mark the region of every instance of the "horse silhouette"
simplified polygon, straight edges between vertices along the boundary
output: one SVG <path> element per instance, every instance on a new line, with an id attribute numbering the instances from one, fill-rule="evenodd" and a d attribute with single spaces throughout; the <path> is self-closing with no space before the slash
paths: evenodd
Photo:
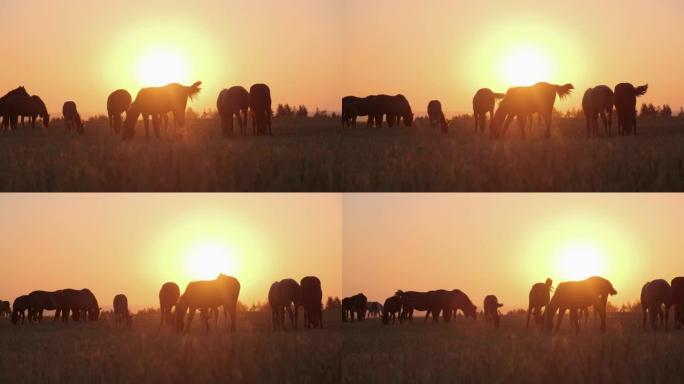
<path id="1" fill-rule="evenodd" d="M 7 101 L 16 96 L 22 96 L 29 97 L 29 94 L 23 86 L 17 88 L 0 97 L 0 116 L 3 119 L 2 124 L 3 129 L 11 129 L 11 117 L 16 107 L 12 104 L 17 102 L 15 101 L 9 102 Z M 16 126 L 16 120 L 15 122 L 15 128 Z"/>
<path id="2" fill-rule="evenodd" d="M 355 315 L 358 320 L 361 321 L 365 318 L 365 316 L 367 309 L 367 300 L 366 296 L 360 293 L 353 296 L 342 299 L 342 310 L 343 322 L 345 322 L 349 319 L 353 323 Z"/>
<path id="3" fill-rule="evenodd" d="M 557 95 L 562 99 L 568 96 L 574 88 L 572 84 L 558 85 L 550 84 L 543 81 L 532 86 L 526 87 L 517 87 L 511 88 L 507 91 L 496 112 L 492 120 L 491 129 L 492 137 L 503 137 L 512 121 L 517 117 L 521 129 L 521 133 L 524 138 L 525 134 L 525 128 L 526 120 L 536 112 L 543 119 L 546 126 L 546 137 L 549 138 L 551 133 L 551 122 L 553 109 Z"/>
<path id="4" fill-rule="evenodd" d="M 298 308 L 301 304 L 301 287 L 294 279 L 285 279 L 273 283 L 270 288 L 268 297 L 270 306 L 272 311 L 274 329 L 285 329 L 285 312 L 287 312 L 292 328 L 297 328 L 298 314 Z"/>
<path id="5" fill-rule="evenodd" d="M 249 96 L 249 104 L 252 115 L 252 118 L 254 135 L 272 135 L 272 104 L 270 88 L 265 84 L 255 84 L 250 87 Z"/>
<path id="6" fill-rule="evenodd" d="M 606 329 L 606 304 L 609 295 L 616 295 L 617 293 L 610 281 L 601 277 L 594 276 L 581 281 L 572 281 L 560 283 L 556 289 L 545 311 L 545 327 L 548 332 L 552 331 L 554 314 L 559 311 L 558 318 L 555 329 L 557 333 L 559 329 L 566 310 L 570 310 L 571 321 L 575 326 L 577 334 L 579 332 L 578 311 L 591 306 L 599 313 L 601 320 L 600 330 L 604 333 Z"/>
<path id="7" fill-rule="evenodd" d="M 490 88 L 482 88 L 477 91 L 473 98 L 472 105 L 473 103 L 473 115 L 475 122 L 475 133 L 484 133 L 487 116 L 488 112 L 490 116 L 490 120 L 493 120 L 496 100 L 504 98 L 505 95 L 501 93 L 494 93 Z"/>
<path id="8" fill-rule="evenodd" d="M 589 88 L 585 93 L 582 102 L 583 111 L 585 116 L 587 129 L 587 137 L 598 136 L 598 118 L 601 117 L 607 136 L 611 136 L 612 120 L 612 113 L 614 102 L 614 97 L 613 92 L 607 85 L 600 85 L 593 88 Z"/>
<path id="9" fill-rule="evenodd" d="M 132 326 L 132 317 L 129 311 L 128 306 L 128 302 L 127 297 L 123 294 L 117 294 L 113 300 L 113 306 L 115 321 L 116 326 L 118 327 L 124 324 L 129 328 Z"/>
<path id="10" fill-rule="evenodd" d="M 616 86 L 614 92 L 614 102 L 617 115 L 618 127 L 618 133 L 621 135 L 626 135 L 632 133 L 636 135 L 637 133 L 636 114 L 636 99 L 646 93 L 648 89 L 648 84 L 636 87 L 629 83 L 621 83 Z"/>
<path id="11" fill-rule="evenodd" d="M 428 309 L 424 318 L 425 323 L 429 318 L 431 314 L 434 322 L 438 322 L 439 320 L 440 313 L 444 313 L 445 321 L 448 316 L 447 312 L 448 304 L 449 300 L 450 300 L 448 291 L 443 289 L 436 290 L 428 291 Z"/>
<path id="12" fill-rule="evenodd" d="M 404 126 L 411 128 L 414 116 L 410 104 L 404 95 L 399 94 L 394 96 L 384 95 L 378 95 L 368 99 L 369 117 L 373 122 L 376 127 L 381 127 L 385 115 L 389 127 L 393 127 L 396 122 L 397 126 L 403 121 Z"/>
<path id="13" fill-rule="evenodd" d="M 484 306 L 484 313 L 485 321 L 493 327 L 498 330 L 500 321 L 500 317 L 498 309 L 504 305 L 498 302 L 498 298 L 494 295 L 489 295 L 484 298 L 483 308 Z"/>
<path id="14" fill-rule="evenodd" d="M 433 100 L 428 103 L 427 112 L 428 110 L 428 116 L 432 129 L 436 129 L 438 125 L 443 133 L 448 133 L 448 124 L 445 118 L 442 108 L 441 102 L 437 100 Z"/>
<path id="15" fill-rule="evenodd" d="M 367 317 L 372 318 L 377 318 L 381 316 L 383 311 L 383 307 L 381 303 L 373 301 L 374 302 L 368 302 L 367 305 Z"/>
<path id="16" fill-rule="evenodd" d="M 21 319 L 21 324 L 23 325 L 25 321 L 28 312 L 30 312 L 31 306 L 31 298 L 27 295 L 21 295 L 15 299 L 12 305 L 11 323 L 15 326 Z"/>
<path id="17" fill-rule="evenodd" d="M 427 311 L 430 307 L 429 292 L 404 291 L 399 290 L 394 294 L 400 298 L 402 303 L 402 310 L 401 317 L 404 319 L 412 322 L 413 318 L 413 310 L 423 311 Z"/>
<path id="18" fill-rule="evenodd" d="M 550 295 L 552 284 L 552 280 L 548 277 L 544 283 L 534 283 L 529 293 L 529 297 L 526 328 L 529 328 L 530 317 L 532 314 L 536 325 L 539 326 L 543 326 L 542 309 L 547 306 L 550 300 Z"/>
<path id="19" fill-rule="evenodd" d="M 447 298 L 444 310 L 444 318 L 447 323 L 456 315 L 458 310 L 461 310 L 466 318 L 476 319 L 476 312 L 477 308 L 465 293 L 458 289 L 455 289 L 447 293 Z"/>
<path id="20" fill-rule="evenodd" d="M 25 116 L 31 119 L 31 117 L 36 114 L 33 112 L 39 107 L 35 104 L 35 100 L 27 94 L 19 93 L 14 93 L 16 94 L 9 95 L 2 103 L 3 124 L 6 128 L 15 129 L 17 128 L 20 116 L 21 118 L 22 125 L 25 126 L 24 121 Z M 44 116 L 48 116 L 46 112 Z"/>
<path id="21" fill-rule="evenodd" d="M 662 279 L 658 279 L 646 283 L 642 288 L 640 300 L 643 316 L 643 328 L 646 329 L 647 313 L 650 317 L 652 330 L 655 330 L 659 327 L 666 325 L 665 313 L 663 311 L 663 307 L 667 308 L 667 307 L 670 302 L 671 291 L 670 284 L 666 281 Z"/>
<path id="22" fill-rule="evenodd" d="M 180 288 L 176 283 L 172 282 L 167 282 L 162 285 L 158 295 L 160 306 L 161 326 L 164 326 L 164 324 L 171 325 L 173 324 L 172 310 L 178 301 L 180 294 Z"/>
<path id="23" fill-rule="evenodd" d="M 122 123 L 122 113 L 127 112 L 132 104 L 132 97 L 130 93 L 124 89 L 119 89 L 112 92 L 107 99 L 107 107 L 110 131 L 111 132 L 117 134 L 121 133 Z"/>
<path id="24" fill-rule="evenodd" d="M 320 280 L 314 276 L 308 276 L 301 279 L 300 283 L 301 293 L 301 302 L 304 312 L 304 327 L 306 328 L 323 327 L 322 312 L 322 292 Z"/>
<path id="25" fill-rule="evenodd" d="M 240 283 L 235 277 L 220 274 L 216 279 L 204 281 L 195 281 L 188 283 L 184 292 L 180 297 L 176 305 L 175 316 L 175 323 L 177 331 L 189 331 L 195 312 L 199 309 L 201 313 L 201 319 L 206 331 L 209 332 L 209 311 L 215 308 L 222 306 L 226 320 L 230 314 L 230 331 L 235 333 L 236 327 L 236 307 L 238 298 L 240 291 Z M 188 314 L 187 323 L 185 321 L 186 312 Z"/>
<path id="26" fill-rule="evenodd" d="M 156 136 L 159 137 L 160 133 L 159 130 L 162 117 L 168 113 L 173 113 L 175 124 L 181 127 L 185 125 L 185 113 L 187 106 L 188 99 L 193 99 L 201 90 L 202 81 L 198 81 L 190 86 L 184 86 L 178 83 L 174 83 L 161 87 L 156 87 L 144 88 L 139 91 L 135 99 L 128 110 L 124 124 L 123 137 L 126 141 L 134 138 L 135 134 L 135 126 L 138 119 L 142 114 L 146 133 L 146 137 L 149 138 L 149 118 L 151 117 Z"/>
<path id="27" fill-rule="evenodd" d="M 233 116 L 237 118 L 240 134 L 246 136 L 247 119 L 249 107 L 249 92 L 244 88 L 240 86 L 234 86 L 230 88 L 222 90 L 219 94 L 217 101 L 217 108 L 221 121 L 222 130 L 224 137 L 228 137 L 233 136 Z"/>
<path id="28" fill-rule="evenodd" d="M 46 310 L 56 310 L 53 321 L 57 321 L 60 315 L 59 306 L 55 292 L 51 292 L 39 290 L 30 292 L 29 295 L 31 302 L 31 308 L 29 316 L 33 321 L 42 321 L 43 313 Z"/>
<path id="29" fill-rule="evenodd" d="M 74 126 L 79 134 L 82 135 L 84 132 L 84 124 L 77 110 L 76 103 L 72 101 L 68 101 L 63 104 L 62 111 L 66 129 L 69 130 L 73 129 Z"/>
<path id="30" fill-rule="evenodd" d="M 671 282 L 671 291 L 670 300 L 668 303 L 666 310 L 666 321 L 668 320 L 670 307 L 674 306 L 674 323 L 676 329 L 681 329 L 684 325 L 684 277 L 674 277 Z"/>
<path id="31" fill-rule="evenodd" d="M 342 111 L 341 116 L 342 126 L 355 128 L 358 116 L 368 116 L 369 118 L 367 122 L 367 127 L 369 127 L 373 124 L 373 120 L 370 118 L 369 113 L 370 109 L 369 108 L 370 102 L 375 96 L 362 97 L 348 96 L 342 98 Z"/>
<path id="32" fill-rule="evenodd" d="M 11 316 L 11 307 L 9 301 L 4 301 L 0 300 L 0 318 L 2 318 Z"/>
<path id="33" fill-rule="evenodd" d="M 40 97 L 36 95 L 31 95 L 31 102 L 30 113 L 29 117 L 32 128 L 35 128 L 35 123 L 38 117 L 42 119 L 44 127 L 48 129 L 49 123 L 49 115 L 45 104 Z"/>
<path id="34" fill-rule="evenodd" d="M 402 322 L 401 312 L 402 308 L 402 302 L 401 297 L 394 295 L 394 296 L 387 298 L 384 303 L 383 308 L 382 319 L 382 323 L 385 325 L 389 324 L 390 320 L 394 325 L 398 317 L 400 325 Z"/>

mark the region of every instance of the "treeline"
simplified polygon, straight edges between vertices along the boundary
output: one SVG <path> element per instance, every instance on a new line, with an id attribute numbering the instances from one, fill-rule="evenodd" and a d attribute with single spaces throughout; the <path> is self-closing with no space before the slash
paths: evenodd
<path id="1" fill-rule="evenodd" d="M 265 312 L 270 311 L 270 306 L 267 302 L 258 301 L 254 303 L 248 308 L 244 307 L 244 311 L 253 312 Z M 341 308 L 341 300 L 338 296 L 333 297 L 329 296 L 326 301 L 324 308 L 326 310 L 332 309 Z"/>

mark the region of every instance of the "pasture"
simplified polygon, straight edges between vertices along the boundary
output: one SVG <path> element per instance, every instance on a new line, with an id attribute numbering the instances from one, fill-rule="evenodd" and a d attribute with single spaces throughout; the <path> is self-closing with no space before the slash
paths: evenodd
<path id="1" fill-rule="evenodd" d="M 325 311 L 324 316 L 324 329 L 303 330 L 301 315 L 299 320 L 300 330 L 272 332 L 270 312 L 240 313 L 236 333 L 230 334 L 223 328 L 204 333 L 197 315 L 189 334 L 179 334 L 168 329 L 160 330 L 158 314 L 142 314 L 135 317 L 132 329 L 116 328 L 111 320 L 104 318 L 97 322 L 83 323 L 53 323 L 50 318 L 37 325 L 12 326 L 6 318 L 0 320 L 0 382 L 47 383 L 58 382 L 81 383 L 160 383 L 177 382 L 188 383 L 233 382 L 237 383 L 268 382 L 312 383 L 341 381 L 340 360 L 341 340 L 340 311 Z M 218 326 L 225 326 L 222 315 Z"/>
<path id="2" fill-rule="evenodd" d="M 567 316 L 559 334 L 552 336 L 542 334 L 535 330 L 525 328 L 525 315 L 506 315 L 501 320 L 501 327 L 498 332 L 486 327 L 480 316 L 476 321 L 461 318 L 451 323 L 423 324 L 423 318 L 415 318 L 413 324 L 383 326 L 379 319 L 344 324 L 342 366 L 345 383 L 371 383 L 380 382 L 403 383 L 589 383 L 672 383 L 684 381 L 684 331 L 645 332 L 640 329 L 640 313 L 610 313 L 606 335 L 599 334 L 596 323 L 592 319 L 577 337 L 570 328 Z"/>
<path id="3" fill-rule="evenodd" d="M 456 119 L 450 122 L 450 131 L 446 136 L 430 129 L 426 120 L 418 119 L 412 128 L 396 128 L 366 129 L 364 125 L 342 131 L 339 120 L 328 118 L 279 118 L 274 120 L 274 137 L 222 138 L 219 120 L 207 119 L 190 120 L 182 133 L 165 132 L 161 139 L 145 140 L 142 122 L 138 122 L 136 139 L 130 144 L 110 134 L 106 119 L 89 122 L 83 137 L 64 130 L 62 121 L 56 119 L 48 129 L 21 129 L 11 132 L 0 132 L 0 191 L 293 191 L 339 191 L 343 192 L 380 191 L 420 192 L 425 191 L 570 191 L 574 192 L 649 191 L 684 191 L 684 118 L 639 119 L 639 136 L 619 137 L 605 137 L 601 128 L 600 137 L 587 140 L 584 119 L 554 119 L 551 139 L 546 140 L 540 127 L 528 128 L 527 139 L 522 138 L 515 122 L 504 139 L 493 142 L 487 137 L 475 135 L 473 119 Z"/>

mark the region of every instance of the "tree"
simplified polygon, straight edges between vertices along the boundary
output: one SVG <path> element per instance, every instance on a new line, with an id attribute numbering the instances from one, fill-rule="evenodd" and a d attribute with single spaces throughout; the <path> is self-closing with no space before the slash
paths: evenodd
<path id="1" fill-rule="evenodd" d="M 316 108 L 316 110 L 313 116 L 315 118 L 324 118 L 328 117 L 327 111 L 325 110 L 319 110 L 319 108 Z"/>
<path id="2" fill-rule="evenodd" d="M 660 113 L 661 116 L 666 117 L 672 117 L 672 111 L 671 107 L 667 104 L 666 104 L 662 106 Z"/>
<path id="3" fill-rule="evenodd" d="M 325 308 L 328 309 L 340 308 L 341 306 L 341 302 L 338 296 L 333 298 L 334 297 L 329 296 L 327 299 Z"/>
<path id="4" fill-rule="evenodd" d="M 300 105 L 295 113 L 295 116 L 298 117 L 304 117 L 304 118 L 308 117 L 308 112 L 307 108 L 303 105 Z"/>
<path id="5" fill-rule="evenodd" d="M 292 107 L 288 104 L 278 104 L 275 117 L 290 117 L 294 116 L 295 112 Z"/>

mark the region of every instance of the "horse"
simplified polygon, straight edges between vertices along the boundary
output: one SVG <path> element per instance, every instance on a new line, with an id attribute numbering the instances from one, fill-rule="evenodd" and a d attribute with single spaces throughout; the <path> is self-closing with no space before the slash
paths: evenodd
<path id="1" fill-rule="evenodd" d="M 78 133 L 81 136 L 84 132 L 84 124 L 77 110 L 76 103 L 72 101 L 68 101 L 63 104 L 62 112 L 65 124 L 65 129 L 71 130 L 74 125 Z"/>
<path id="2" fill-rule="evenodd" d="M 582 106 L 586 121 L 587 133 L 587 137 L 598 136 L 598 117 L 600 116 L 604 126 L 607 136 L 611 136 L 612 117 L 612 113 L 614 102 L 614 97 L 613 92 L 607 85 L 600 85 L 593 88 L 588 88 L 583 97 Z"/>
<path id="3" fill-rule="evenodd" d="M 249 96 L 249 104 L 252 115 L 253 129 L 254 135 L 272 135 L 272 103 L 270 89 L 266 84 L 255 84 L 250 87 Z"/>
<path id="4" fill-rule="evenodd" d="M 382 323 L 385 325 L 389 324 L 390 319 L 394 325 L 397 318 L 398 318 L 400 325 L 402 322 L 402 318 L 401 314 L 402 306 L 402 300 L 400 296 L 394 295 L 394 296 L 387 298 L 384 303 L 383 308 L 382 319 Z"/>
<path id="5" fill-rule="evenodd" d="M 443 310 L 445 322 L 450 322 L 451 318 L 456 315 L 458 310 L 461 310 L 464 314 L 466 318 L 476 319 L 476 312 L 477 308 L 465 293 L 458 289 L 453 290 L 448 292 L 446 296 L 446 302 Z"/>
<path id="6" fill-rule="evenodd" d="M 646 330 L 647 314 L 649 315 L 651 322 L 651 329 L 656 330 L 658 326 L 662 327 L 663 325 L 667 326 L 666 315 L 663 311 L 663 307 L 665 307 L 667 313 L 667 307 L 671 300 L 671 288 L 669 283 L 661 278 L 650 282 L 645 283 L 641 292 L 640 300 L 643 316 L 643 329 Z"/>
<path id="7" fill-rule="evenodd" d="M 300 283 L 301 291 L 301 301 L 304 311 L 304 327 L 309 328 L 318 327 L 323 328 L 322 311 L 322 292 L 320 280 L 314 276 L 308 276 L 301 279 Z"/>
<path id="8" fill-rule="evenodd" d="M 546 127 L 546 132 L 545 137 L 549 139 L 551 132 L 551 122 L 553 109 L 555 102 L 556 96 L 562 99 L 568 96 L 574 88 L 572 84 L 558 85 L 541 82 L 532 86 L 526 87 L 515 87 L 508 90 L 500 103 L 492 121 L 491 128 L 492 138 L 504 136 L 508 127 L 517 116 L 520 127 L 522 136 L 525 137 L 525 124 L 530 115 L 538 113 L 545 123 Z"/>
<path id="9" fill-rule="evenodd" d="M 353 322 L 354 320 L 354 316 L 356 313 L 357 320 L 361 321 L 365 318 L 365 314 L 367 310 L 367 300 L 366 296 L 360 293 L 353 296 L 342 299 L 342 310 L 343 322 L 346 322 L 348 318 Z"/>
<path id="10" fill-rule="evenodd" d="M 167 282 L 162 285 L 158 295 L 160 304 L 161 326 L 163 327 L 165 323 L 170 326 L 173 322 L 172 312 L 171 314 L 172 309 L 176 304 L 180 296 L 180 288 L 176 283 L 172 282 Z"/>
<path id="11" fill-rule="evenodd" d="M 184 86 L 178 83 L 174 83 L 161 87 L 156 87 L 144 88 L 139 91 L 135 99 L 128 110 L 124 124 L 123 136 L 124 140 L 132 140 L 135 135 L 135 125 L 140 115 L 142 115 L 146 133 L 146 138 L 149 138 L 149 117 L 152 117 L 153 125 L 157 139 L 160 135 L 159 129 L 162 117 L 170 112 L 173 113 L 175 124 L 181 127 L 185 125 L 185 113 L 187 106 L 188 99 L 193 99 L 201 90 L 202 81 L 198 81 L 190 86 Z"/>
<path id="12" fill-rule="evenodd" d="M 504 305 L 498 302 L 498 298 L 494 295 L 489 295 L 484 298 L 483 308 L 484 306 L 484 313 L 485 321 L 489 324 L 494 328 L 498 330 L 500 321 L 500 317 L 498 309 Z"/>
<path id="13" fill-rule="evenodd" d="M 394 294 L 400 298 L 402 303 L 402 308 L 401 315 L 402 319 L 407 320 L 412 322 L 413 318 L 413 310 L 424 311 L 428 311 L 430 307 L 429 296 L 429 292 L 404 291 L 399 290 Z"/>
<path id="14" fill-rule="evenodd" d="M 526 328 L 529 328 L 530 317 L 533 313 L 535 324 L 538 326 L 543 326 L 542 309 L 547 306 L 550 300 L 550 294 L 552 287 L 552 280 L 548 277 L 544 283 L 534 283 L 529 293 Z"/>
<path id="15" fill-rule="evenodd" d="M 115 321 L 117 327 L 125 323 L 129 329 L 132 325 L 132 317 L 129 311 L 128 306 L 128 302 L 127 297 L 123 294 L 117 294 L 113 300 L 113 306 Z"/>
<path id="16" fill-rule="evenodd" d="M 230 331 L 235 333 L 236 327 L 236 307 L 240 289 L 240 283 L 235 277 L 220 274 L 215 280 L 199 281 L 193 281 L 188 284 L 184 292 L 180 297 L 176 305 L 175 315 L 176 319 L 175 324 L 177 331 L 189 331 L 194 315 L 198 308 L 201 312 L 201 319 L 207 332 L 209 331 L 209 319 L 208 312 L 213 309 L 222 306 L 226 319 L 229 314 L 231 318 L 230 325 Z M 187 322 L 185 323 L 185 314 L 189 312 Z"/>
<path id="17" fill-rule="evenodd" d="M 618 128 L 618 135 L 626 135 L 632 133 L 636 135 L 637 133 L 636 114 L 636 99 L 646 93 L 648 89 L 648 84 L 636 87 L 629 83 L 621 83 L 616 86 L 614 92 L 614 103 L 617 114 Z"/>
<path id="18" fill-rule="evenodd" d="M 433 100 L 428 103 L 427 109 L 429 121 L 431 126 L 433 130 L 437 128 L 438 125 L 441 129 L 442 133 L 448 133 L 448 124 L 445 118 L 442 108 L 441 102 L 437 100 Z"/>
<path id="19" fill-rule="evenodd" d="M 475 122 L 475 134 L 479 133 L 478 129 L 484 134 L 487 115 L 488 112 L 490 116 L 490 120 L 493 120 L 496 100 L 503 99 L 505 95 L 502 93 L 494 93 L 490 88 L 482 88 L 477 91 L 474 96 L 472 101 L 473 107 L 473 115 Z"/>
<path id="20" fill-rule="evenodd" d="M 128 111 L 132 102 L 132 97 L 130 93 L 124 89 L 119 89 L 112 92 L 107 99 L 107 107 L 110 131 L 111 133 L 118 134 L 120 133 L 122 125 L 122 113 Z"/>
<path id="21" fill-rule="evenodd" d="M 674 306 L 674 320 L 675 328 L 678 329 L 682 328 L 684 325 L 684 277 L 676 277 L 672 279 L 670 286 L 671 286 L 671 294 L 670 299 L 666 308 L 666 322 L 668 321 L 669 313 L 671 307 Z"/>
<path id="22" fill-rule="evenodd" d="M 10 103 L 7 103 L 9 99 L 15 96 L 22 96 L 29 97 L 29 94 L 23 86 L 20 86 L 4 95 L 5 96 L 0 97 L 0 115 L 3 119 L 2 124 L 2 129 L 10 129 L 11 117 L 11 113 L 13 108 L 10 108 Z M 16 121 L 15 124 L 16 127 Z"/>
<path id="23" fill-rule="evenodd" d="M 376 96 L 372 96 L 363 97 L 347 96 L 342 99 L 342 108 L 341 119 L 343 127 L 348 127 L 355 128 L 357 119 L 360 116 L 369 116 L 367 123 L 367 127 L 371 126 L 373 122 L 369 115 L 369 108 L 370 100 Z"/>
<path id="24" fill-rule="evenodd" d="M 579 332 L 578 311 L 591 306 L 599 313 L 601 320 L 600 331 L 605 333 L 606 327 L 606 306 L 608 295 L 616 295 L 617 293 L 610 281 L 602 277 L 594 276 L 581 281 L 572 281 L 560 283 L 556 289 L 545 311 L 545 330 L 550 333 L 553 328 L 553 319 L 556 312 L 559 312 L 558 320 L 555 328 L 555 332 L 559 331 L 565 311 L 570 310 L 571 321 L 574 323 L 577 334 Z"/>
<path id="25" fill-rule="evenodd" d="M 246 136 L 247 117 L 249 108 L 249 92 L 244 88 L 240 86 L 235 86 L 228 89 L 221 90 L 217 100 L 217 108 L 221 121 L 222 130 L 224 137 L 228 137 L 233 136 L 233 116 L 237 118 L 240 134 Z"/>

